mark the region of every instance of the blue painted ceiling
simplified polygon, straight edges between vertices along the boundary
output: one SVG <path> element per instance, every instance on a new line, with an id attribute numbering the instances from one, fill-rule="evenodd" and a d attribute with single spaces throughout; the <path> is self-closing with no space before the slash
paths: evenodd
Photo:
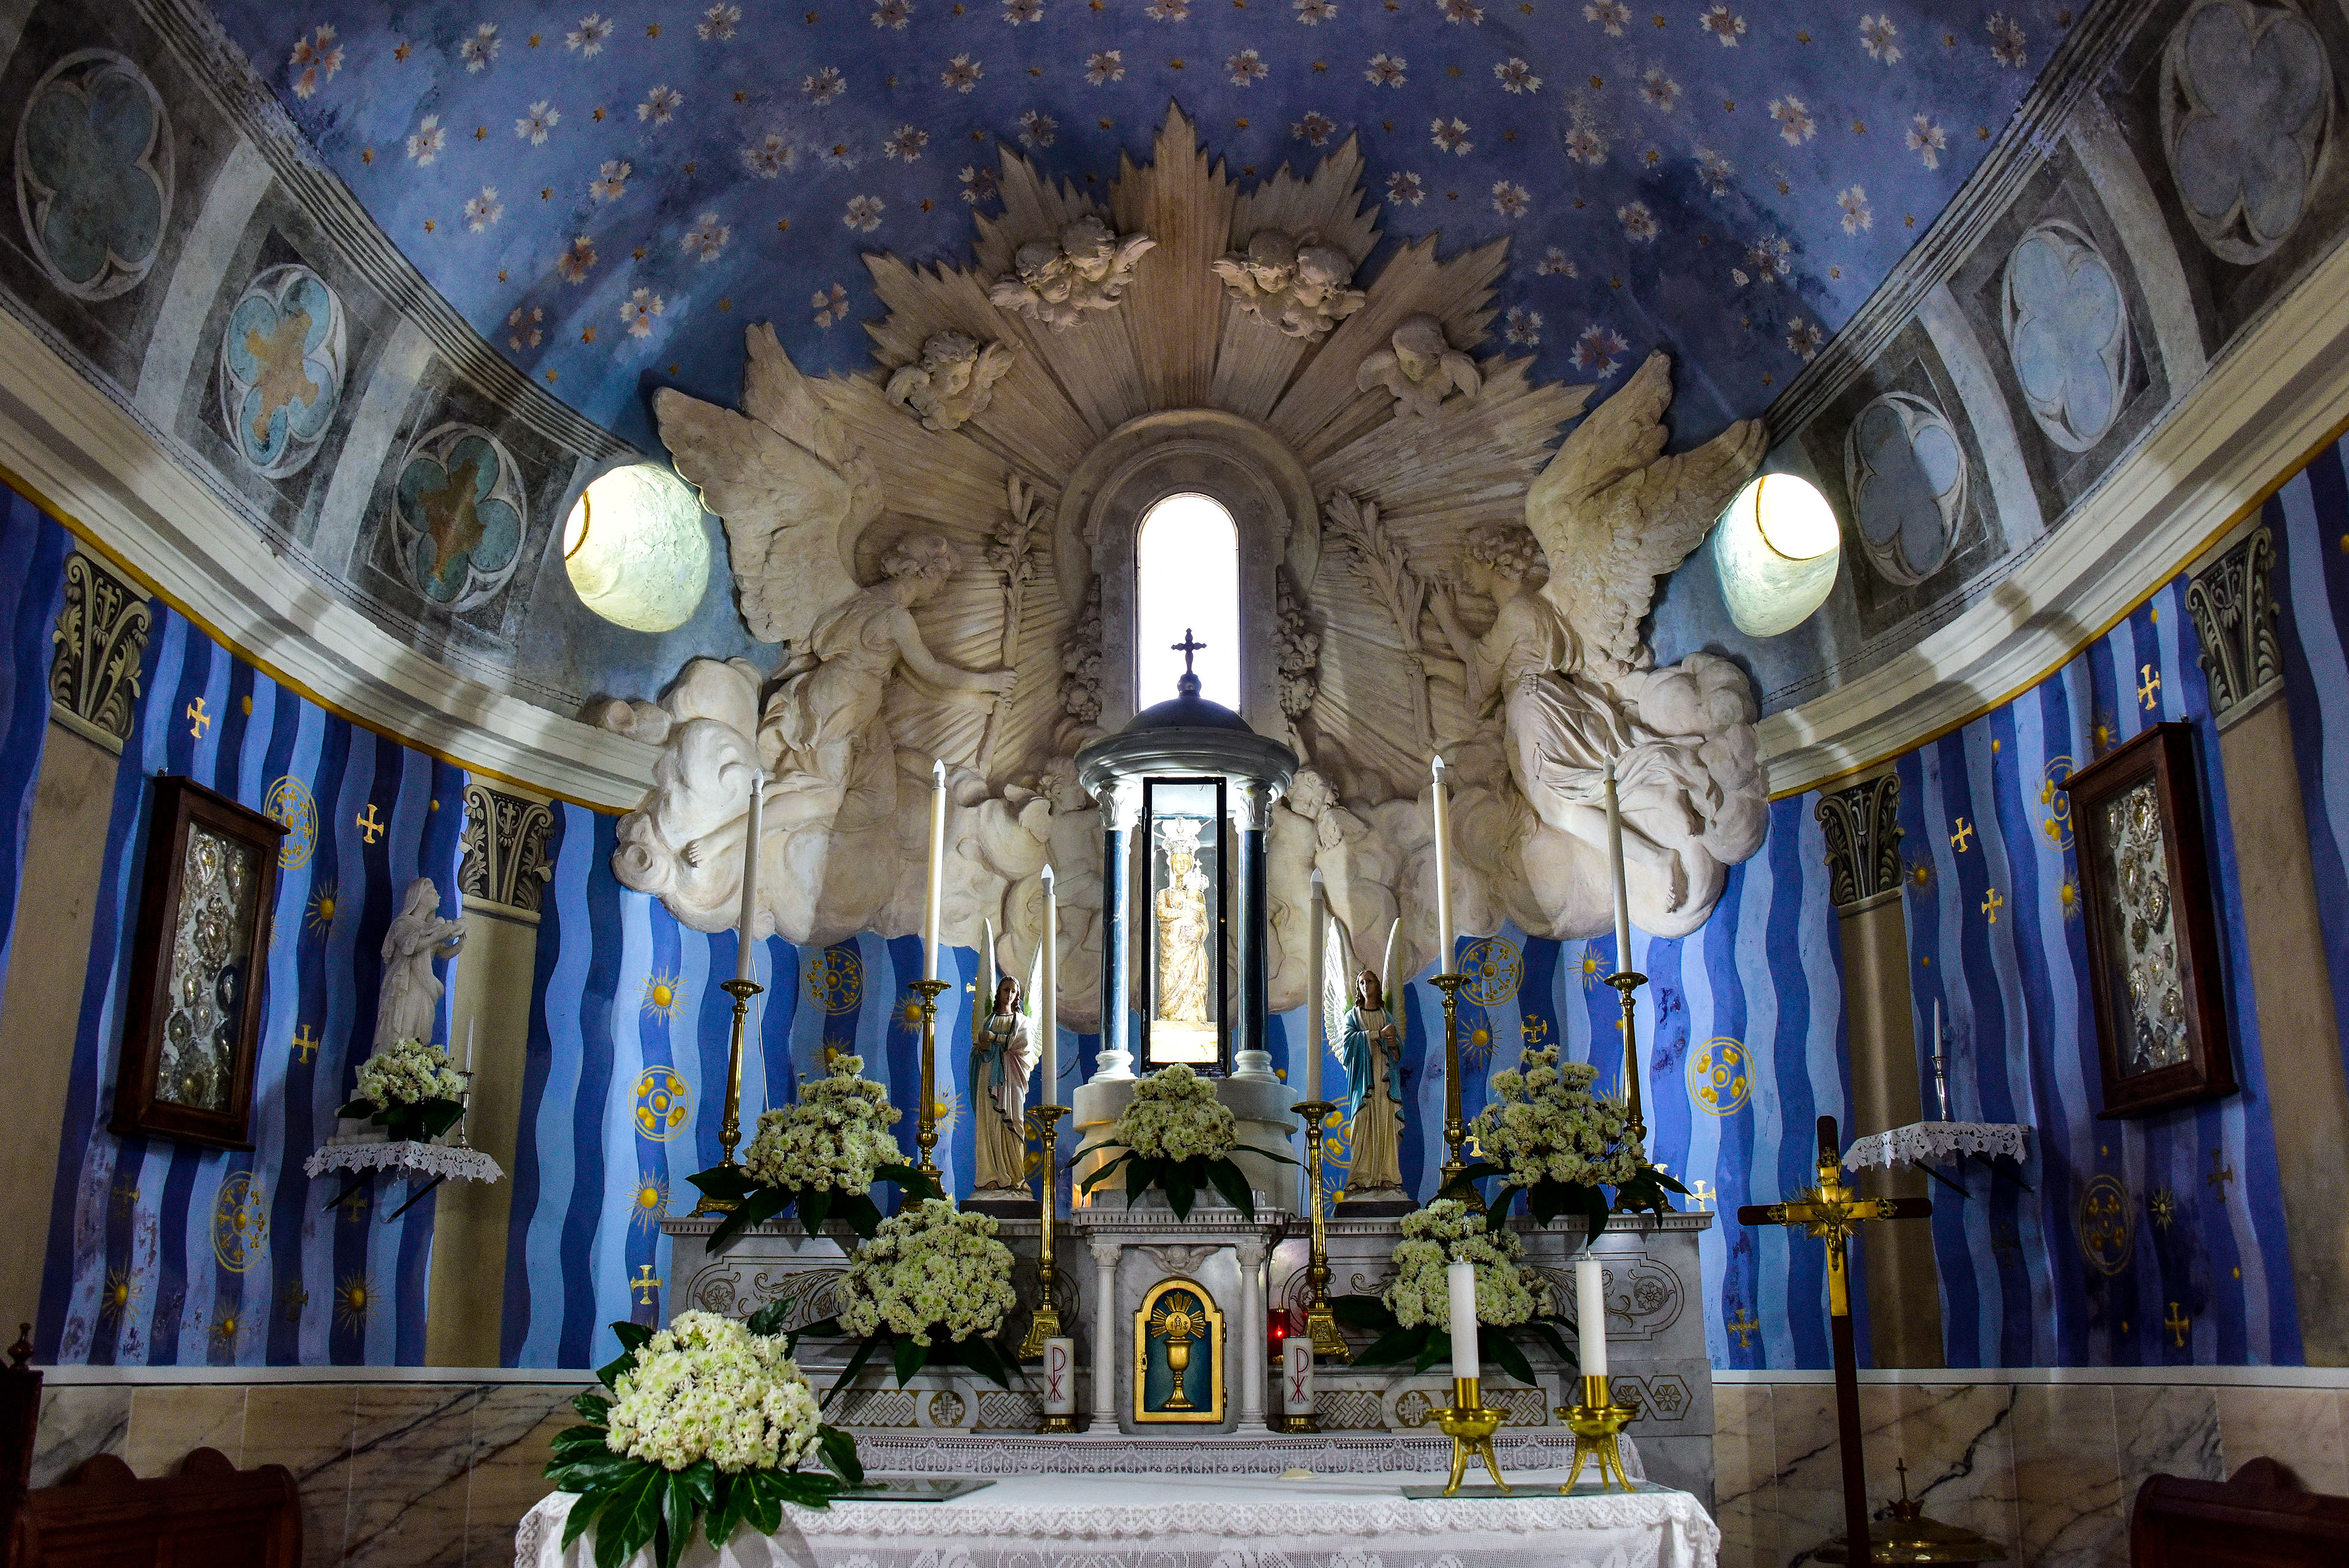
<path id="1" fill-rule="evenodd" d="M 827 0 L 616 6 L 377 3 L 292 7 L 274 0 L 215 0 L 215 10 L 327 162 L 446 297 L 517 364 L 584 414 L 655 452 L 647 400 L 663 383 L 730 404 L 738 391 L 744 323 L 771 318 L 803 368 L 854 370 L 871 363 L 857 320 L 878 315 L 861 255 L 962 262 L 1004 144 L 1098 192 L 1178 102 L 1245 185 L 1360 135 L 1386 243 L 1363 275 L 1399 241 L 1440 233 L 1445 253 L 1505 235 L 1512 243 L 1495 325 L 1546 379 L 1610 380 L 1658 345 L 1681 356 L 1678 435 L 1689 441 L 1762 409 L 1884 277 L 1976 166 L 2074 18 L 2042 0 L 1849 5 L 1732 0 Z"/>

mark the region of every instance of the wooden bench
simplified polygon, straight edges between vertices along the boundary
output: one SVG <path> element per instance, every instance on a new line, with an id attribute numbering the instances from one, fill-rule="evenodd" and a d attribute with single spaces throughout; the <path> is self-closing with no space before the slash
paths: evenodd
<path id="1" fill-rule="evenodd" d="M 115 1455 L 94 1455 L 60 1485 L 32 1490 L 28 1485 L 40 1405 L 42 1375 L 30 1367 L 29 1324 L 26 1326 L 0 1375 L 0 1568 L 301 1568 L 303 1523 L 296 1481 L 289 1469 L 276 1464 L 242 1471 L 215 1449 L 191 1451 L 173 1476 L 141 1480 Z"/>
<path id="2" fill-rule="evenodd" d="M 2315 1564 L 2349 1565 L 2349 1499 L 2305 1491 L 2289 1469 L 2271 1458 L 2252 1459 L 2223 1483 L 2157 1474 L 2140 1487 L 2131 1514 L 2129 1539 L 2132 1568 L 2304 1568 Z"/>

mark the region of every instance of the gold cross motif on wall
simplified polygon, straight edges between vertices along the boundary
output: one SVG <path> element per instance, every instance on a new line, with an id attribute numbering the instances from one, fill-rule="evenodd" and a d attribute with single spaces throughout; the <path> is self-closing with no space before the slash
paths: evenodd
<path id="1" fill-rule="evenodd" d="M 316 1048 L 320 1042 L 311 1031 L 310 1026 L 305 1023 L 296 1033 L 291 1042 L 292 1049 L 297 1061 L 306 1064 L 312 1061 Z"/>
<path id="2" fill-rule="evenodd" d="M 1997 888 L 1993 888 L 1988 890 L 1987 896 L 1980 907 L 1982 910 L 1988 918 L 1988 923 L 1997 923 L 1999 909 L 2003 907 L 2004 901 Z"/>
<path id="3" fill-rule="evenodd" d="M 200 695 L 185 711 L 183 716 L 191 721 L 190 733 L 192 738 L 201 739 L 212 719 L 206 710 L 206 700 Z"/>
<path id="4" fill-rule="evenodd" d="M 1759 1329 L 1760 1324 L 1753 1319 L 1744 1308 L 1741 1308 L 1738 1317 L 1732 1320 L 1725 1325 L 1728 1331 L 1738 1335 L 1741 1348 L 1751 1348 L 1751 1335 Z"/>
<path id="5" fill-rule="evenodd" d="M 2149 711 L 2156 707 L 2161 685 L 2160 674 L 2148 663 L 2141 667 L 2141 677 L 2137 694 L 2141 706 Z"/>
<path id="6" fill-rule="evenodd" d="M 343 1210 L 346 1221 L 357 1221 L 370 1205 L 370 1199 L 365 1193 L 354 1187 L 336 1205 Z"/>
<path id="7" fill-rule="evenodd" d="M 2226 1184 L 2235 1179 L 2235 1174 L 2230 1166 L 2222 1165 L 2223 1157 L 2221 1150 L 2212 1149 L 2211 1156 L 2213 1169 L 2206 1175 L 2206 1179 L 2219 1190 L 2223 1203 L 2226 1196 Z"/>
<path id="8" fill-rule="evenodd" d="M 379 820 L 375 804 L 370 801 L 366 811 L 354 818 L 354 825 L 361 830 L 366 843 L 372 845 L 383 833 L 385 826 Z"/>
<path id="9" fill-rule="evenodd" d="M 1970 846 L 1969 842 L 1974 831 L 1974 827 L 1961 816 L 1953 819 L 1954 830 L 1951 836 L 1951 841 L 1957 853 L 1966 853 Z"/>
<path id="10" fill-rule="evenodd" d="M 654 1275 L 651 1263 L 647 1262 L 640 1267 L 639 1277 L 629 1282 L 632 1292 L 640 1293 L 638 1305 L 654 1305 L 657 1299 L 657 1292 L 665 1281 Z"/>
<path id="11" fill-rule="evenodd" d="M 1691 1194 L 1701 1210 L 1711 1212 L 1713 1200 L 1718 1195 L 1707 1181 L 1700 1179 L 1692 1185 Z"/>
<path id="12" fill-rule="evenodd" d="M 2169 1304 L 2169 1311 L 2163 1325 L 2173 1333 L 2176 1346 L 2182 1348 L 2185 1345 L 2185 1336 L 2192 1323 L 2192 1317 L 2181 1314 L 2178 1303 L 2173 1301 Z"/>

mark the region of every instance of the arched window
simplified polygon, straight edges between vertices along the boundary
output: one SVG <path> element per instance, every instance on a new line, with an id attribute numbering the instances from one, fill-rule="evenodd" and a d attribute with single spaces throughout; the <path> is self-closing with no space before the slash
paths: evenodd
<path id="1" fill-rule="evenodd" d="M 1184 641 L 1186 629 L 1203 645 L 1195 663 L 1205 698 L 1237 711 L 1241 706 L 1238 541 L 1233 517 L 1224 505 L 1206 495 L 1187 492 L 1168 496 L 1152 505 L 1140 525 L 1135 552 L 1135 642 L 1136 708 L 1146 708 L 1174 696 L 1185 657 L 1172 646 Z"/>

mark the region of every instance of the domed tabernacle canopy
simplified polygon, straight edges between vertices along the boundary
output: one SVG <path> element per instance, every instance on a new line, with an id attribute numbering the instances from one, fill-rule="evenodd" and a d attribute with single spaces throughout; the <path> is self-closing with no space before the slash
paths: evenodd
<path id="1" fill-rule="evenodd" d="M 1257 733 L 1233 710 L 1203 698 L 1190 660 L 1206 647 L 1188 630 L 1175 648 L 1186 657 L 1176 696 L 1140 712 L 1119 732 L 1092 742 L 1076 755 L 1079 782 L 1102 805 L 1106 834 L 1103 929 L 1104 1047 L 1096 1077 L 1130 1076 L 1137 1050 L 1145 1069 L 1181 1064 L 1240 1079 L 1272 1080 L 1264 1042 L 1268 1002 L 1265 838 L 1271 806 L 1290 786 L 1299 762 L 1288 746 Z M 1111 1000 L 1116 997 L 1142 1003 L 1138 1032 Z M 1140 898 L 1128 890 L 1138 875 Z"/>

